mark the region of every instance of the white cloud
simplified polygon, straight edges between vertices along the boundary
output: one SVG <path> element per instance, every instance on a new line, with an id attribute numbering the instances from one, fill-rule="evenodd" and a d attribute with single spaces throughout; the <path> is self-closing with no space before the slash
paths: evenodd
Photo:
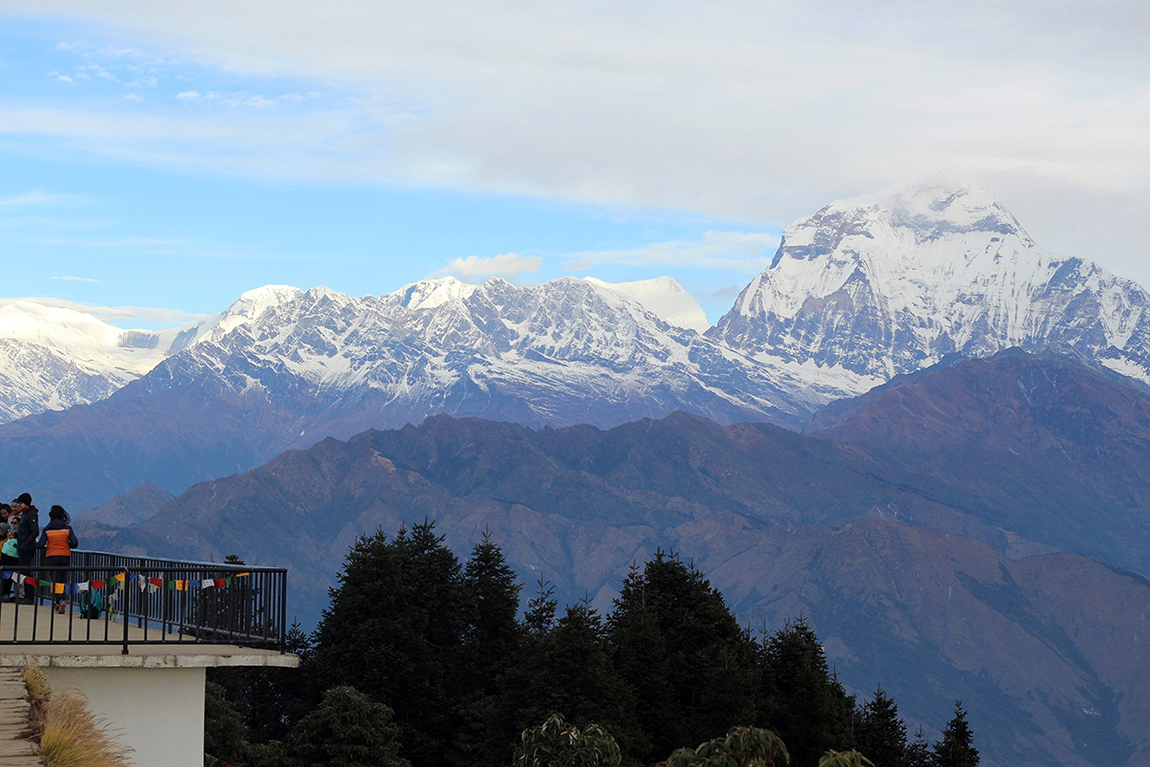
<path id="1" fill-rule="evenodd" d="M 17 195 L 0 198 L 0 208 L 18 206 L 36 205 L 77 199 L 74 195 L 58 194 L 49 193 L 42 190 L 34 190 Z"/>
<path id="2" fill-rule="evenodd" d="M 158 84 L 158 78 L 155 76 L 149 76 L 138 77 L 130 82 L 124 84 L 124 88 L 131 88 L 142 89 L 145 88 L 155 88 Z"/>
<path id="3" fill-rule="evenodd" d="M 128 93 L 124 96 L 125 100 L 137 102 L 141 102 L 145 100 L 145 97 L 138 93 L 133 91 Z"/>
<path id="4" fill-rule="evenodd" d="M 534 273 L 541 268 L 543 261 L 542 257 L 524 256 L 514 253 L 506 253 L 490 257 L 481 257 L 474 255 L 455 259 L 445 268 L 437 272 L 435 276 L 451 275 L 466 281 L 479 281 L 488 277 L 497 276 L 513 281 L 518 279 L 521 275 Z"/>
<path id="5" fill-rule="evenodd" d="M 188 101 L 191 101 L 200 99 L 202 94 L 198 91 L 194 90 L 181 91 L 176 96 L 177 99 Z"/>
<path id="6" fill-rule="evenodd" d="M 0 307 L 20 301 L 25 301 L 58 308 L 65 308 L 87 313 L 107 322 L 131 320 L 139 320 L 177 325 L 195 321 L 208 316 L 203 314 L 190 313 L 182 310 L 150 307 L 124 306 L 94 306 L 56 298 L 35 296 L 31 297 L 0 298 Z"/>
<path id="7" fill-rule="evenodd" d="M 752 273 L 759 272 L 768 265 L 781 240 L 777 235 L 761 232 L 710 231 L 697 240 L 679 240 L 646 244 L 635 248 L 578 252 L 566 256 L 568 268 L 585 271 L 604 264 L 643 266 L 692 267 Z"/>
<path id="8" fill-rule="evenodd" d="M 51 279 L 64 281 L 77 282 L 98 283 L 99 280 L 91 278 L 80 277 L 78 276 L 64 275 L 62 276 L 57 276 L 51 277 Z"/>
<path id="9" fill-rule="evenodd" d="M 153 120 L 147 129 L 112 127 L 115 116 L 80 111 L 86 106 L 62 102 L 55 111 L 94 131 L 92 141 L 72 130 L 66 138 L 76 148 L 134 162 L 269 177 L 410 183 L 702 212 L 776 229 L 834 199 L 928 176 L 945 167 L 1008 176 L 1037 196 L 1065 193 L 1025 223 L 1063 250 L 1065 223 L 1048 209 L 1094 210 L 1086 217 L 1102 221 L 1113 198 L 1129 199 L 1138 210 L 1150 196 L 1150 146 L 1143 127 L 1150 122 L 1149 4 L 1117 1 L 1090 7 L 1090 24 L 1081 24 L 1081 5 L 1070 0 L 975 0 L 961 5 L 882 0 L 861 5 L 837 0 L 734 0 L 617 4 L 595 0 L 485 4 L 434 0 L 414 6 L 351 0 L 329 7 L 302 0 L 284 0 L 273 17 L 258 0 L 151 1 L 146 15 L 130 0 L 10 0 L 5 9 L 20 14 L 94 15 L 118 29 L 120 39 L 146 40 L 165 54 L 148 54 L 130 46 L 84 48 L 104 61 L 182 60 L 240 77 L 301 79 L 346 97 L 340 110 L 318 105 L 262 122 L 245 116 L 210 121 L 188 114 L 184 126 Z M 1150 237 L 1150 218 L 1124 216 L 1119 246 L 1133 251 Z M 1100 247 L 1082 254 L 1104 256 Z"/>

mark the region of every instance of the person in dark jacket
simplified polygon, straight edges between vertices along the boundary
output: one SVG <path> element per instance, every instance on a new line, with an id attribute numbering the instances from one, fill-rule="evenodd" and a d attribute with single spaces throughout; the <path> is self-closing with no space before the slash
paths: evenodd
<path id="1" fill-rule="evenodd" d="M 29 493 L 25 492 L 12 501 L 12 511 L 21 514 L 20 523 L 17 528 L 16 540 L 20 568 L 29 568 L 33 567 L 39 533 L 38 509 L 32 505 L 32 499 Z M 34 601 L 35 592 L 32 586 L 25 585 L 25 598 L 29 601 Z M 25 575 L 33 575 L 30 571 Z"/>
<path id="2" fill-rule="evenodd" d="M 50 510 L 50 520 L 43 530 L 39 538 L 39 548 L 46 550 L 44 564 L 50 568 L 51 580 L 53 584 L 67 585 L 69 579 L 67 570 L 59 569 L 69 567 L 72 548 L 78 547 L 78 541 L 74 531 L 70 525 L 70 519 L 65 509 L 58 505 L 53 505 Z M 53 603 L 57 612 L 63 614 L 67 608 L 66 594 L 53 589 Z"/>

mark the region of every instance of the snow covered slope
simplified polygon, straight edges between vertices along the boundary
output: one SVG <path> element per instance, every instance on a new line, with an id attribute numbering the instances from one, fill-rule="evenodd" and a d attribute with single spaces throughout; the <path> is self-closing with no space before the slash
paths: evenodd
<path id="1" fill-rule="evenodd" d="M 158 331 L 120 329 L 78 309 L 44 304 L 31 299 L 12 301 L 0 305 L 0 377 L 0 423 L 48 410 L 62 410 L 71 406 L 100 400 L 152 369 L 167 356 L 207 339 L 215 338 L 252 319 L 271 306 L 299 295 L 302 291 L 284 286 L 268 286 L 247 292 L 224 311 L 181 328 Z"/>
<path id="2" fill-rule="evenodd" d="M 773 262 L 742 291 L 735 304 L 708 335 L 748 354 L 763 354 L 885 378 L 926 367 L 951 354 L 982 357 L 1008 347 L 1062 351 L 1141 380 L 1150 382 L 1150 297 L 1142 287 L 1083 259 L 1055 257 L 1038 247 L 1016 219 L 986 191 L 944 178 L 937 178 L 909 190 L 889 196 L 835 203 L 786 229 Z"/>
<path id="3" fill-rule="evenodd" d="M 210 378 L 223 390 L 276 400 L 285 392 L 314 391 L 314 402 L 349 411 L 349 434 L 367 427 L 402 425 L 442 410 L 457 415 L 483 415 L 535 425 L 584 423 L 613 424 L 683 409 L 724 421 L 751 418 L 799 425 L 823 401 L 858 391 L 860 377 L 822 376 L 787 364 L 773 365 L 753 360 L 691 330 L 666 321 L 630 295 L 635 291 L 648 303 L 670 293 L 672 300 L 654 303 L 684 323 L 700 324 L 690 307 L 694 302 L 674 281 L 615 285 L 566 277 L 531 288 L 517 287 L 497 278 L 475 287 L 450 277 L 411 284 L 387 296 L 355 298 L 319 287 L 276 305 L 232 331 L 201 342 L 167 361 L 140 382 L 141 391 L 171 390 Z M 372 401 L 375 415 L 362 413 L 364 400 Z"/>

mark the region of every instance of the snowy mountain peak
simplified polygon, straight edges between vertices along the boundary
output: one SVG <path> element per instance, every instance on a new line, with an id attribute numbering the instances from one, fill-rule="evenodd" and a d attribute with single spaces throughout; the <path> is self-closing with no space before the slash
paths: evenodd
<path id="1" fill-rule="evenodd" d="M 670 324 L 678 327 L 695 330 L 700 333 L 705 332 L 710 326 L 705 314 L 698 302 L 675 279 L 665 276 L 647 280 L 616 283 L 610 283 L 591 277 L 583 277 L 584 281 L 593 285 L 618 292 L 639 303 L 646 309 Z"/>
<path id="2" fill-rule="evenodd" d="M 412 310 L 436 308 L 450 301 L 463 300 L 469 297 L 477 290 L 477 286 L 465 283 L 454 277 L 448 276 L 438 279 L 421 281 L 407 285 L 392 294 L 398 301 L 399 305 Z"/>
<path id="3" fill-rule="evenodd" d="M 952 354 L 984 356 L 1014 345 L 1034 351 L 1052 347 L 1069 349 L 1150 381 L 1150 347 L 1137 351 L 1130 342 L 1149 332 L 1150 298 L 1142 288 L 1081 259 L 1058 259 L 1037 246 L 1014 216 L 987 191 L 949 178 L 937 177 L 908 189 L 831 204 L 787 228 L 772 263 L 743 290 L 732 310 L 719 321 L 711 335 L 749 353 L 843 368 L 884 378 L 917 370 Z"/>

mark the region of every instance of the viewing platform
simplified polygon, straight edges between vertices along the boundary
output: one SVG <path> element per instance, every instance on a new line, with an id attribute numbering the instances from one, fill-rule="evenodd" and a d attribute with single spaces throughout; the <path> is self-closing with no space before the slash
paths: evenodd
<path id="1" fill-rule="evenodd" d="M 42 666 L 54 690 L 76 689 L 88 698 L 89 708 L 119 731 L 119 739 L 134 749 L 136 764 L 187 767 L 203 765 L 204 693 L 207 667 L 295 668 L 299 657 L 286 652 L 286 569 L 168 560 L 77 550 L 69 568 L 36 567 L 0 571 L 5 593 L 18 595 L 20 600 L 0 602 L 0 667 Z"/>

